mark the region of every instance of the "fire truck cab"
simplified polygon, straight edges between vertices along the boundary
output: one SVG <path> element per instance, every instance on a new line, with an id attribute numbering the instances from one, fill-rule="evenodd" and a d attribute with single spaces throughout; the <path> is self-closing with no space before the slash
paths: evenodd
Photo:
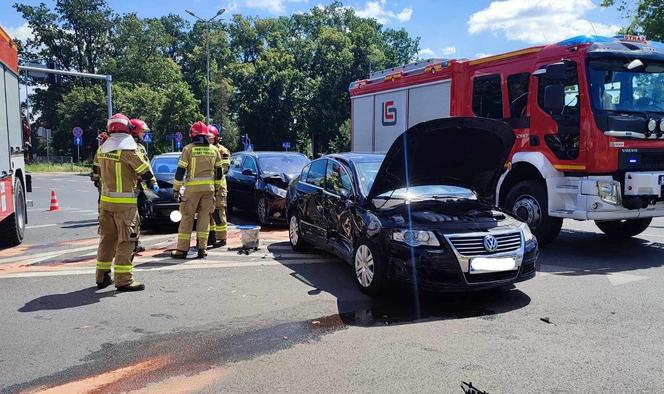
<path id="1" fill-rule="evenodd" d="M 17 47 L 5 31 L 0 26 L 0 246 L 12 246 L 20 243 L 23 239 L 27 222 L 26 191 L 29 191 L 29 176 L 26 176 L 24 154 L 23 129 L 21 124 L 18 70 L 18 60 Z"/>
<path id="2" fill-rule="evenodd" d="M 559 234 L 563 219 L 594 220 L 604 233 L 617 238 L 631 237 L 645 231 L 653 217 L 664 217 L 664 44 L 647 40 L 640 36 L 578 36 L 555 44 L 539 46 L 474 60 L 434 59 L 373 73 L 366 79 L 353 82 L 350 87 L 352 123 L 351 142 L 353 151 L 384 151 L 406 129 L 420 122 L 447 116 L 474 116 L 501 119 L 511 125 L 517 138 L 504 172 L 497 185 L 494 201 L 529 224 L 542 243 L 548 243 Z M 442 153 L 455 147 L 440 147 Z"/>

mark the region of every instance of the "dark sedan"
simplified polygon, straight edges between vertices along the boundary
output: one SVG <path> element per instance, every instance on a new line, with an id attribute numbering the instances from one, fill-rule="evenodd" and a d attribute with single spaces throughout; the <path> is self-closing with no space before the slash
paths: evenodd
<path id="1" fill-rule="evenodd" d="M 394 143 L 386 155 L 349 153 L 328 155 L 307 165 L 298 179 L 291 183 L 287 195 L 290 244 L 296 251 L 311 246 L 327 250 L 354 266 L 358 285 L 362 291 L 373 295 L 381 292 L 390 280 L 439 291 L 483 289 L 507 285 L 534 277 L 539 245 L 527 226 L 492 204 L 495 186 L 515 139 L 512 129 L 504 122 L 478 118 L 446 118 L 418 124 L 401 135 Z"/>
<path id="2" fill-rule="evenodd" d="M 140 212 L 145 224 L 151 224 L 161 222 L 170 222 L 169 216 L 172 211 L 179 209 L 179 204 L 172 198 L 172 191 L 174 179 L 178 161 L 181 153 L 179 152 L 168 153 L 154 156 L 151 162 L 151 166 L 160 188 L 158 195 L 156 195 L 150 191 L 144 192 L 139 195 L 139 202 Z"/>
<path id="3" fill-rule="evenodd" d="M 226 177 L 228 189 L 228 207 L 256 213 L 260 224 L 279 223 L 285 223 L 285 205 L 286 190 L 290 182 L 299 175 L 303 167 L 311 161 L 304 155 L 294 152 L 239 152 L 232 155 L 231 165 Z"/>

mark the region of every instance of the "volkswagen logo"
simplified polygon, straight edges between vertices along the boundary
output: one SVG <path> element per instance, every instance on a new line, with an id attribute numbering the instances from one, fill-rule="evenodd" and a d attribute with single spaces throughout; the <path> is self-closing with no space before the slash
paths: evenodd
<path id="1" fill-rule="evenodd" d="M 494 252 L 497 250 L 498 246 L 498 241 L 494 236 L 490 235 L 486 235 L 483 240 L 484 247 L 486 251 L 490 252 Z"/>

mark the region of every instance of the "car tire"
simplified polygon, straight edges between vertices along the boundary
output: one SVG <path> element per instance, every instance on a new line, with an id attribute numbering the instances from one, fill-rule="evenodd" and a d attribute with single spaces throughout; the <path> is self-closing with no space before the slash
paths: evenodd
<path id="1" fill-rule="evenodd" d="M 353 266 L 355 275 L 355 279 L 358 286 L 363 293 L 373 296 L 377 296 L 381 294 L 385 288 L 386 284 L 385 261 L 381 252 L 365 242 L 360 242 L 356 248 L 353 258 Z"/>
<path id="2" fill-rule="evenodd" d="M 262 227 L 267 224 L 268 210 L 268 203 L 266 197 L 263 195 L 259 195 L 256 202 L 256 215 L 259 223 Z"/>
<path id="3" fill-rule="evenodd" d="M 562 226 L 562 219 L 554 217 L 548 216 L 548 205 L 546 188 L 543 181 L 528 180 L 517 183 L 509 192 L 505 201 L 505 207 L 518 219 L 528 224 L 542 246 L 546 245 L 555 239 L 560 233 Z"/>
<path id="4" fill-rule="evenodd" d="M 0 224 L 0 245 L 9 247 L 19 245 L 23 240 L 25 234 L 26 224 L 26 207 L 25 194 L 21 180 L 17 178 L 14 185 L 14 211 L 4 222 Z"/>
<path id="5" fill-rule="evenodd" d="M 652 222 L 652 218 L 642 218 L 640 219 L 608 221 L 597 221 L 595 222 L 598 228 L 611 239 L 628 239 L 640 234 L 646 230 Z"/>
<path id="6" fill-rule="evenodd" d="M 296 251 L 303 251 L 307 250 L 309 246 L 302 236 L 301 232 L 300 221 L 298 217 L 294 214 L 289 216 L 289 241 L 293 250 Z"/>

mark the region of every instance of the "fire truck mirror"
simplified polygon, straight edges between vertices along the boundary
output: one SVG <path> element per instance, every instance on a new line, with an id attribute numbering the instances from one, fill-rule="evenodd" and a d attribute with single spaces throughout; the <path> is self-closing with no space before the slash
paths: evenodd
<path id="1" fill-rule="evenodd" d="M 561 84 L 553 84 L 545 87 L 544 102 L 544 109 L 548 111 L 555 112 L 561 112 L 565 105 L 565 97 L 564 86 Z"/>

